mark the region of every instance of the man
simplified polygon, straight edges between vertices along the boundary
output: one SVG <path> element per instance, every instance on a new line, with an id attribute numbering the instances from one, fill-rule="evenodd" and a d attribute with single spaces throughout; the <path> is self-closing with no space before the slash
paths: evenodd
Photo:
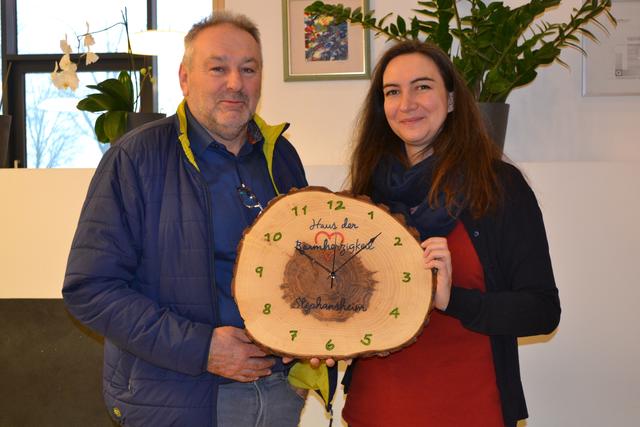
<path id="1" fill-rule="evenodd" d="M 106 153 L 91 183 L 71 249 L 62 295 L 70 312 L 82 322 L 105 336 L 104 397 L 111 416 L 121 424 L 137 426 L 297 426 L 305 395 L 289 386 L 283 361 L 269 356 L 249 341 L 230 290 L 237 246 L 244 229 L 253 222 L 259 211 L 275 195 L 307 184 L 300 158 L 282 133 L 288 125 L 268 126 L 255 113 L 261 90 L 262 55 L 258 30 L 246 17 L 223 13 L 196 23 L 185 38 L 185 52 L 178 76 L 185 99 L 175 115 L 132 131 Z"/>

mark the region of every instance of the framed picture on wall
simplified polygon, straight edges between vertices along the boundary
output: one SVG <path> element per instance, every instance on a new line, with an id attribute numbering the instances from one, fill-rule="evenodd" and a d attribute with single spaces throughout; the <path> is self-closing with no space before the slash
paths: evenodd
<path id="1" fill-rule="evenodd" d="M 609 35 L 602 35 L 597 43 L 583 35 L 582 46 L 588 55 L 583 56 L 583 83 L 582 92 L 584 96 L 640 95 L 640 0 L 616 0 L 612 2 L 611 14 L 617 18 L 617 26 L 611 29 Z"/>
<path id="2" fill-rule="evenodd" d="M 370 75 L 369 33 L 360 26 L 351 24 L 346 22 L 338 25 L 333 24 L 333 18 L 319 15 L 308 14 L 303 10 L 314 0 L 282 0 L 283 17 L 284 67 L 284 81 L 359 79 L 367 79 Z M 355 9 L 360 7 L 364 14 L 368 9 L 368 0 L 341 0 L 342 5 Z"/>

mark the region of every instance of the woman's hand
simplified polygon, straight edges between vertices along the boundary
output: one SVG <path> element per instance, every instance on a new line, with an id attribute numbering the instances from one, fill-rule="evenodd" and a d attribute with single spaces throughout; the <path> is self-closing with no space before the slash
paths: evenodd
<path id="1" fill-rule="evenodd" d="M 318 368 L 322 363 L 323 361 L 328 367 L 332 367 L 335 366 L 336 362 L 334 359 L 330 358 L 325 359 L 315 358 L 316 357 L 309 359 L 309 361 L 310 365 L 314 368 Z M 282 359 L 283 363 L 287 364 L 294 360 L 294 358 L 290 357 L 283 357 Z"/>
<path id="2" fill-rule="evenodd" d="M 451 290 L 452 278 L 452 270 L 451 257 L 446 238 L 440 237 L 432 237 L 422 242 L 420 247 L 424 248 L 424 260 L 426 269 L 437 269 L 437 280 L 434 304 L 437 309 L 445 311 L 449 303 Z"/>

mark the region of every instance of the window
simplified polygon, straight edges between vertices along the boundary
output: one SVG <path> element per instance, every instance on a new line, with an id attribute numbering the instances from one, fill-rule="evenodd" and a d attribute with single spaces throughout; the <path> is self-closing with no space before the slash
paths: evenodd
<path id="1" fill-rule="evenodd" d="M 75 107 L 77 101 L 93 91 L 84 86 L 116 76 L 118 71 L 129 68 L 129 59 L 126 53 L 126 36 L 123 25 L 113 25 L 122 22 L 121 13 L 126 6 L 130 35 L 154 27 L 186 33 L 192 24 L 211 13 L 212 0 L 193 0 L 186 9 L 182 3 L 165 0 L 121 0 L 94 7 L 93 2 L 85 0 L 3 0 L 0 18 L 2 47 L 0 57 L 6 92 L 1 108 L 13 116 L 9 162 L 1 167 L 12 167 L 15 160 L 20 167 L 39 168 L 66 167 L 95 167 L 110 145 L 99 143 L 95 138 L 93 127 L 97 114 L 79 111 Z M 157 81 L 156 91 L 143 91 L 141 102 L 144 111 L 159 111 L 168 115 L 173 114 L 182 97 L 176 72 L 182 56 L 181 42 L 175 48 L 163 50 L 158 57 L 136 56 L 136 68 L 153 64 L 153 74 Z M 77 54 L 81 41 L 77 36 L 87 31 L 86 22 L 90 25 L 90 32 L 107 29 L 94 35 L 96 43 L 91 49 L 100 56 L 99 61 L 89 66 L 78 65 L 80 85 L 76 91 L 56 89 L 51 82 L 50 74 L 63 54 L 58 43 L 65 35 L 73 51 L 72 60 L 77 63 L 79 59 Z"/>
<path id="2" fill-rule="evenodd" d="M 25 75 L 25 105 L 29 106 L 26 111 L 26 138 L 28 166 L 32 168 L 85 167 L 97 165 L 103 153 L 109 148 L 108 144 L 99 143 L 94 137 L 93 128 L 97 115 L 78 110 L 75 107 L 78 101 L 91 91 L 84 86 L 88 84 L 95 84 L 109 77 L 116 77 L 116 72 L 79 72 L 80 86 L 75 92 L 68 90 L 60 91 L 52 85 L 49 73 L 29 73 Z"/>
<path id="3" fill-rule="evenodd" d="M 157 0 L 158 14 L 157 27 L 161 29 L 186 33 L 192 25 L 211 14 L 212 0 L 198 0 L 189 2 L 189 12 L 185 14 L 183 2 L 171 0 Z M 169 115 L 174 113 L 183 96 L 178 81 L 178 70 L 182 57 L 183 50 L 181 45 L 179 50 L 175 49 L 162 55 L 158 56 L 158 70 L 157 74 L 158 80 L 157 86 L 159 95 L 158 104 L 158 111 Z"/>
<path id="4" fill-rule="evenodd" d="M 86 33 L 86 23 L 90 23 L 90 30 L 95 31 L 107 28 L 122 21 L 121 12 L 126 8 L 130 32 L 142 31 L 147 28 L 147 2 L 136 0 L 116 1 L 99 4 L 95 1 L 79 0 L 58 0 L 54 1 L 38 0 L 16 0 L 17 26 L 18 31 L 17 46 L 18 54 L 48 54 L 61 55 L 59 41 L 66 33 L 70 46 L 77 52 L 81 40 L 76 39 L 76 35 Z M 95 35 L 96 43 L 94 50 L 98 52 L 127 52 L 126 37 L 122 24 L 117 26 Z"/>

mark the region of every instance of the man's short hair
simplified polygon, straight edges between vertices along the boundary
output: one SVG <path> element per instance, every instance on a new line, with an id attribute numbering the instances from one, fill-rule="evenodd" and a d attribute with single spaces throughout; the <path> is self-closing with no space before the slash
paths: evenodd
<path id="1" fill-rule="evenodd" d="M 210 15 L 193 25 L 187 34 L 184 38 L 184 53 L 182 62 L 188 67 L 190 64 L 193 48 L 193 41 L 202 30 L 224 24 L 229 24 L 234 26 L 239 29 L 244 31 L 251 35 L 257 43 L 260 51 L 260 60 L 262 60 L 262 53 L 260 35 L 259 31 L 255 23 L 245 15 L 232 13 L 227 11 L 220 11 Z"/>

